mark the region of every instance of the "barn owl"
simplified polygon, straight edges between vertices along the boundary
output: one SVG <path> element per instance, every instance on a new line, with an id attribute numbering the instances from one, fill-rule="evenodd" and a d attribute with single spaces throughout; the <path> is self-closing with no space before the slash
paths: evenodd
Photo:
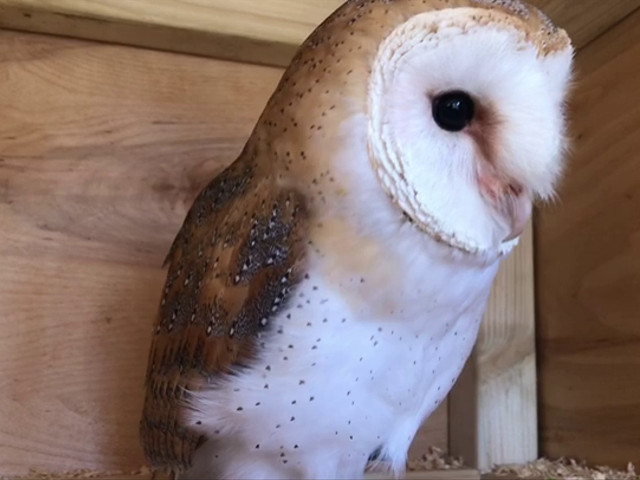
<path id="1" fill-rule="evenodd" d="M 402 474 L 410 444 L 423 420 L 446 398 L 471 351 L 499 263 L 514 247 L 530 216 L 532 203 L 550 198 L 564 167 L 566 97 L 570 82 L 573 51 L 567 34 L 553 25 L 540 11 L 517 0 L 351 0 L 338 9 L 304 42 L 266 106 L 240 156 L 204 188 L 194 202 L 167 256 L 168 272 L 153 336 L 146 379 L 146 396 L 140 428 L 144 451 L 154 469 L 167 469 L 182 478 L 261 479 L 362 478 L 371 457 L 387 464 L 397 476 Z"/>

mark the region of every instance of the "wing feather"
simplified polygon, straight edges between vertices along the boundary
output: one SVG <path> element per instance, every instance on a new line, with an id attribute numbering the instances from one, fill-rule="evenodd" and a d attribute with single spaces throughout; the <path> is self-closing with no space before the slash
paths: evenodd
<path id="1" fill-rule="evenodd" d="M 164 468 L 177 473 L 189 467 L 193 453 L 205 439 L 181 424 L 181 411 L 184 407 L 185 389 L 191 391 L 221 375 L 230 374 L 235 369 L 249 365 L 256 352 L 258 332 L 269 327 L 269 319 L 286 301 L 288 293 L 298 278 L 303 259 L 307 218 L 303 198 L 296 192 L 278 185 L 271 172 L 265 171 L 241 157 L 205 187 L 195 200 L 172 246 L 165 262 L 169 268 L 159 311 L 155 324 L 146 377 L 146 395 L 140 427 L 141 439 L 146 456 L 154 468 Z"/>

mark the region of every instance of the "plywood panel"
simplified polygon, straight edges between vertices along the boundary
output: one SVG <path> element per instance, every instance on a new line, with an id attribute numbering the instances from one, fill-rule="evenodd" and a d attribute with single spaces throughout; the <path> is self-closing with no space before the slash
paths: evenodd
<path id="1" fill-rule="evenodd" d="M 280 68 L 258 67 L 207 59 L 0 31 L 0 314 L 0 475 L 25 473 L 30 467 L 59 472 L 81 469 L 133 471 L 143 464 L 137 433 L 150 331 L 165 273 L 160 266 L 194 196 L 203 184 L 238 154 L 282 72 Z M 428 445 L 447 447 L 446 409 L 444 405 L 419 434 L 414 453 L 419 456 Z"/>
<path id="2" fill-rule="evenodd" d="M 640 11 L 636 13 L 580 52 L 577 59 L 578 83 L 571 113 L 574 125 L 575 147 L 567 178 L 560 192 L 560 202 L 556 207 L 543 210 L 539 217 L 536 242 L 537 304 L 539 319 L 539 340 L 538 344 L 541 414 L 542 453 L 551 456 L 575 456 L 593 463 L 624 467 L 629 460 L 640 464 L 640 213 L 640 105 L 638 93 L 640 82 Z"/>
<path id="3" fill-rule="evenodd" d="M 0 475 L 25 472 L 30 466 L 55 471 L 79 469 L 134 470 L 143 464 L 137 433 L 150 331 L 164 277 L 160 265 L 193 197 L 204 182 L 238 153 L 281 73 L 279 69 L 241 65 L 169 54 L 4 32 L 0 34 L 0 319 Z"/>
<path id="4" fill-rule="evenodd" d="M 236 60 L 285 66 L 299 45 L 313 29 L 343 1 L 337 0 L 268 0 L 243 0 L 231 2 L 224 0 L 103 0 L 98 2 L 90 0 L 0 0 L 0 26 L 23 30 L 66 35 L 203 55 Z"/>
<path id="5" fill-rule="evenodd" d="M 237 0 L 233 2 L 221 0 L 102 0 L 98 2 L 90 0 L 0 0 L 0 26 L 15 29 L 79 37 L 238 60 L 284 66 L 288 63 L 296 48 L 320 22 L 341 4 L 344 0 Z M 530 0 L 532 4 L 542 8 L 573 37 L 576 46 L 581 47 L 640 6 L 640 0 Z"/>
<path id="6" fill-rule="evenodd" d="M 583 47 L 640 7 L 640 0 L 533 0 L 529 2 L 542 10 L 559 25 L 567 30 L 577 50 Z"/>
<path id="7" fill-rule="evenodd" d="M 536 459 L 538 451 L 535 346 L 534 282 L 532 228 L 530 223 L 515 250 L 502 264 L 496 278 L 475 349 L 450 397 L 449 434 L 451 454 L 462 456 L 466 464 L 484 471 L 490 470 L 495 464 L 522 463 Z"/>

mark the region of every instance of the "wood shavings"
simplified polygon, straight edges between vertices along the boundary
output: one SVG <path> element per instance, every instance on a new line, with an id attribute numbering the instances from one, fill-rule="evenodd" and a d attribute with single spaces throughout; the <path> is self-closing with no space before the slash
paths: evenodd
<path id="1" fill-rule="evenodd" d="M 542 459 L 523 465 L 504 465 L 496 467 L 492 473 L 491 478 L 545 479 L 546 480 L 558 479 L 577 480 L 640 480 L 640 476 L 636 473 L 634 464 L 629 463 L 626 471 L 615 470 L 611 468 L 603 466 L 597 466 L 594 468 L 587 467 L 586 463 L 577 461 L 573 459 L 560 458 L 559 460 L 553 461 L 546 459 Z"/>
<path id="2" fill-rule="evenodd" d="M 421 457 L 416 459 L 412 459 L 407 462 L 407 472 L 426 472 L 450 470 L 469 470 L 463 464 L 462 460 L 458 458 L 449 457 L 445 455 L 442 449 L 435 447 L 429 447 L 426 453 Z M 391 473 L 391 465 L 384 461 L 375 461 L 369 463 L 365 472 L 374 473 Z"/>
<path id="3" fill-rule="evenodd" d="M 456 458 L 445 456 L 443 450 L 436 447 L 430 447 L 426 454 L 424 454 L 421 458 L 409 461 L 407 465 L 407 471 L 447 470 L 460 469 L 464 468 L 463 462 L 460 458 Z"/>
<path id="4" fill-rule="evenodd" d="M 115 480 L 119 478 L 142 478 L 144 479 L 151 478 L 152 472 L 148 467 L 144 466 L 133 472 L 113 471 L 105 471 L 77 470 L 61 473 L 55 473 L 47 472 L 37 469 L 31 469 L 26 476 L 6 477 L 0 475 L 0 480 L 63 480 L 102 478 L 112 478 Z"/>
<path id="5" fill-rule="evenodd" d="M 502 465 L 497 467 L 492 471 L 482 476 L 483 480 L 507 480 L 524 479 L 547 480 L 640 480 L 633 464 L 629 463 L 626 470 L 617 470 L 603 466 L 592 468 L 587 467 L 585 463 L 570 459 L 561 458 L 555 461 L 544 459 L 521 465 Z M 33 469 L 27 476 L 13 477 L 0 476 L 0 480 L 56 480 L 99 479 L 120 480 L 131 479 L 136 480 L 148 480 L 152 478 L 151 471 L 148 467 L 142 467 L 136 471 L 127 473 L 121 471 L 101 472 L 86 470 L 80 470 L 64 473 L 56 474 Z M 446 456 L 442 450 L 436 447 L 431 447 L 421 458 L 408 461 L 407 469 L 409 472 L 455 470 L 463 470 L 465 466 L 460 458 Z M 163 480 L 170 477 L 156 474 L 156 480 Z"/>

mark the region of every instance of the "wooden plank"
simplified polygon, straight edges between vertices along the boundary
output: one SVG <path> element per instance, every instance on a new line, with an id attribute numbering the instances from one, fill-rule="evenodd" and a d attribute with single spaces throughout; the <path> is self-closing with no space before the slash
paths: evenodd
<path id="1" fill-rule="evenodd" d="M 265 102 L 281 75 L 281 70 L 148 51 L 6 32 L 0 32 L 0 172 L 0 403 L 0 475 L 20 474 L 34 468 L 56 472 L 81 468 L 130 471 L 144 464 L 137 434 L 151 326 L 165 274 L 160 265 L 192 199 L 206 180 L 238 154 Z"/>
<path id="2" fill-rule="evenodd" d="M 640 74 L 640 12 L 637 12 L 579 53 L 577 60 L 579 79 L 571 110 L 575 143 L 567 178 L 561 190 L 558 208 L 544 210 L 539 218 L 536 240 L 537 302 L 539 329 L 540 428 L 542 453 L 551 457 L 572 456 L 596 463 L 625 469 L 628 461 L 640 464 L 640 215 L 640 103 L 637 99 Z"/>
<path id="3" fill-rule="evenodd" d="M 449 442 L 451 454 L 463 456 L 464 463 L 484 471 L 491 469 L 494 464 L 521 463 L 533 460 L 537 457 L 537 423 L 535 346 L 534 283 L 532 231 L 531 223 L 523 234 L 519 245 L 500 267 L 475 349 L 454 389 L 450 395 L 449 410 Z"/>
<path id="4" fill-rule="evenodd" d="M 239 0 L 232 2 L 224 0 L 102 0 L 98 2 L 90 0 L 0 0 L 0 27 L 69 36 L 236 60 L 246 62 L 286 66 L 297 47 L 322 20 L 341 4 L 343 0 Z M 640 6 L 640 0 L 532 0 L 531 3 L 542 8 L 573 37 L 576 46 L 580 48 Z"/>
<path id="5" fill-rule="evenodd" d="M 196 54 L 241 61 L 282 66 L 288 64 L 297 47 L 315 27 L 342 2 L 338 0 L 308 0 L 301 2 L 294 0 L 243 0 L 231 2 L 224 0 L 105 0 L 98 2 L 87 0 L 0 0 L 0 27 L 68 36 Z"/>
<path id="6" fill-rule="evenodd" d="M 0 475 L 24 474 L 31 468 L 54 472 L 88 469 L 102 471 L 132 471 L 144 463 L 137 434 L 151 325 L 165 274 L 160 266 L 194 196 L 205 183 L 238 154 L 283 70 L 28 34 L 0 32 L 0 254 Z M 429 444 L 447 448 L 446 405 L 425 425 L 416 454 Z"/>
<path id="7" fill-rule="evenodd" d="M 577 50 L 581 49 L 593 40 L 640 7 L 640 0 L 534 0 L 530 2 L 545 12 L 548 16 L 569 33 Z"/>

